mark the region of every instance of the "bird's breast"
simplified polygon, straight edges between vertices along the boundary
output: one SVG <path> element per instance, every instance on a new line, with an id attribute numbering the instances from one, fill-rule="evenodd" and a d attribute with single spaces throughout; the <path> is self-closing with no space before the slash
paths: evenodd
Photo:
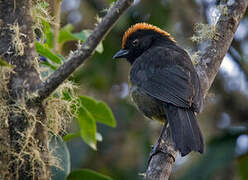
<path id="1" fill-rule="evenodd" d="M 130 89 L 130 93 L 132 100 L 136 105 L 140 111 L 144 113 L 144 115 L 148 117 L 148 118 L 164 121 L 165 117 L 164 109 L 163 106 L 163 102 L 147 94 L 141 89 L 137 86 L 135 85 L 131 85 Z"/>

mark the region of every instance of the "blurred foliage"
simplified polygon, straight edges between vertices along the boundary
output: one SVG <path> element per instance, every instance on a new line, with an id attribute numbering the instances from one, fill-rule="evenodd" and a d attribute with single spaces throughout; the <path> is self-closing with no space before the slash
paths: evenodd
<path id="1" fill-rule="evenodd" d="M 157 0 L 153 1 L 147 0 L 137 0 L 135 4 L 122 16 L 98 48 L 98 53 L 96 53 L 68 79 L 80 87 L 75 91 L 78 96 L 77 103 L 81 108 L 77 115 L 78 120 L 73 123 L 68 134 L 64 138 L 67 142 L 70 153 L 72 170 L 87 168 L 93 169 L 118 180 L 135 179 L 143 179 L 139 174 L 146 170 L 148 156 L 152 145 L 156 140 L 160 131 L 161 124 L 147 120 L 137 111 L 128 97 L 128 89 L 127 84 L 130 65 L 124 61 L 115 61 L 111 58 L 121 47 L 122 35 L 127 28 L 137 22 L 146 22 L 156 25 L 170 33 L 176 39 L 178 44 L 190 52 L 205 47 L 207 43 L 197 44 L 192 43 L 190 39 L 194 33 L 193 24 L 214 22 L 218 16 L 210 16 L 218 14 L 217 6 L 221 2 L 213 0 L 204 0 L 200 1 L 192 0 Z M 204 135 L 206 146 L 206 152 L 203 156 L 193 152 L 185 158 L 178 158 L 170 179 L 186 179 L 233 180 L 240 179 L 244 180 L 248 178 L 248 157 L 248 139 L 238 142 L 241 136 L 247 134 L 248 102 L 248 96 L 247 92 L 248 86 L 248 62 L 247 58 L 248 38 L 247 22 L 248 22 L 247 12 L 245 17 L 241 23 L 237 33 L 221 69 L 217 76 L 206 100 L 204 111 L 199 116 L 199 123 Z M 97 22 L 97 16 L 103 17 L 113 0 L 63 0 L 61 18 L 62 27 L 59 35 L 60 53 L 56 54 L 51 50 L 53 46 L 53 30 L 47 23 L 43 22 L 45 38 L 41 37 L 38 43 L 54 53 L 54 57 L 58 57 L 63 61 L 69 56 L 70 52 L 77 49 L 79 40 L 82 44 L 91 32 L 87 29 L 92 29 Z M 94 109 L 101 109 L 101 102 L 94 99 L 100 99 L 109 104 L 116 118 L 117 128 L 112 129 L 115 125 L 112 121 L 112 115 L 107 115 L 110 109 L 106 107 L 102 117 L 108 117 L 106 121 L 98 117 Z M 47 60 L 40 63 L 54 69 L 60 65 L 51 56 Z M 101 140 L 97 145 L 97 153 L 79 140 L 80 135 L 88 144 Z M 229 130 L 235 127 L 241 127 L 244 129 L 237 134 Z M 84 128 L 91 127 L 88 132 L 89 136 L 85 136 Z M 81 21 L 74 21 L 80 16 Z M 80 97 L 86 100 L 81 102 Z M 85 95 L 93 97 L 88 99 Z M 63 98 L 68 98 L 65 93 Z M 86 125 L 81 123 L 90 122 Z M 102 139 L 100 134 L 104 135 Z"/>
<path id="2" fill-rule="evenodd" d="M 203 157 L 201 157 L 199 161 L 191 167 L 181 179 L 185 179 L 185 180 L 189 179 L 194 180 L 204 180 L 213 179 L 217 171 L 223 169 L 227 168 L 235 159 L 235 150 L 236 140 L 241 134 L 245 133 L 244 131 L 238 132 L 230 132 L 230 129 L 229 131 L 228 130 L 224 135 L 213 138 L 209 143 L 208 141 L 208 147 L 207 151 Z M 208 167 L 207 169 L 205 168 Z"/>
<path id="3" fill-rule="evenodd" d="M 55 136 L 57 135 L 50 134 L 49 149 L 49 150 L 56 159 L 54 163 L 56 165 L 51 167 L 52 179 L 54 180 L 58 180 L 67 179 L 65 178 L 69 175 L 71 166 L 70 159 L 70 155 L 67 147 L 63 140 L 60 136 Z M 56 162 L 57 161 L 59 162 Z"/>
<path id="4" fill-rule="evenodd" d="M 64 141 L 70 141 L 72 138 L 81 137 L 84 142 L 89 145 L 92 149 L 97 150 L 97 140 L 102 142 L 102 135 L 97 132 L 97 122 L 107 125 L 111 127 L 115 127 L 116 123 L 111 110 L 106 103 L 99 101 L 87 96 L 80 96 L 74 93 L 75 89 L 71 88 L 64 88 L 61 95 L 55 92 L 52 98 L 60 98 L 69 102 L 71 107 L 69 111 L 77 119 L 80 130 L 79 133 L 69 133 L 64 136 Z M 40 55 L 40 66 L 44 68 L 42 74 L 47 77 L 50 73 L 58 68 L 66 59 L 63 55 L 59 53 L 65 43 L 73 41 L 78 41 L 82 44 L 92 32 L 89 30 L 85 30 L 78 33 L 72 33 L 74 27 L 69 23 L 59 30 L 58 40 L 57 38 L 54 42 L 54 31 L 49 22 L 43 19 L 42 20 L 42 29 L 35 29 L 36 39 L 35 45 L 37 53 Z M 59 135 L 50 134 L 50 140 L 49 147 L 52 154 L 55 159 L 51 167 L 52 177 L 53 180 L 62 179 L 66 179 L 68 174 L 68 179 L 104 179 L 109 180 L 111 179 L 99 173 L 89 170 L 83 170 L 70 172 L 71 167 L 70 156 L 67 146 Z M 96 52 L 102 53 L 104 49 L 101 42 L 96 49 Z M 54 45 L 57 41 L 59 48 L 58 52 L 54 52 Z M 1 64 L 6 66 L 9 64 Z M 77 47 L 80 48 L 81 44 Z"/>
<path id="5" fill-rule="evenodd" d="M 248 176 L 248 156 L 246 153 L 246 155 L 239 157 L 238 162 L 238 167 L 240 172 L 241 180 L 246 180 Z"/>
<path id="6" fill-rule="evenodd" d="M 80 129 L 80 134 L 82 138 L 88 145 L 94 149 L 96 149 L 97 137 L 96 122 L 102 123 L 112 127 L 116 126 L 115 120 L 111 110 L 107 105 L 107 104 L 101 101 L 98 102 L 92 98 L 85 96 L 74 96 L 74 93 L 71 93 L 69 90 L 65 89 L 61 98 L 56 94 L 56 98 L 60 98 L 71 102 L 71 109 L 78 121 Z M 52 42 L 54 37 L 49 35 L 53 33 L 49 23 L 43 20 L 43 28 L 42 30 L 43 34 L 38 34 L 42 37 L 37 37 L 37 41 L 35 44 L 36 50 L 42 58 L 41 59 L 41 66 L 47 66 L 47 75 L 52 70 L 56 70 L 62 63 L 66 59 L 60 54 L 56 54 L 53 50 L 49 42 Z M 81 41 L 85 41 L 89 35 L 89 31 L 82 31 L 79 33 L 72 33 L 73 26 L 69 24 L 64 27 L 60 29 L 59 35 L 57 40 L 61 48 L 64 43 L 77 40 Z M 64 138 L 68 141 L 72 138 L 76 137 L 77 133 L 75 134 L 70 134 Z M 101 52 L 103 51 L 102 47 L 95 51 Z M 43 43 L 37 42 L 41 39 L 43 39 Z M 99 46 L 102 46 L 100 42 Z"/>

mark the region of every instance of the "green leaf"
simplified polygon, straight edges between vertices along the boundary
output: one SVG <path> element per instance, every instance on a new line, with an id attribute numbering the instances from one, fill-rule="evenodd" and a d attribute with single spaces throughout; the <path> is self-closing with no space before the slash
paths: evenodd
<path id="1" fill-rule="evenodd" d="M 69 151 L 66 145 L 63 141 L 61 137 L 52 134 L 49 143 L 49 152 L 51 152 L 53 157 L 58 160 L 58 167 L 56 166 L 51 166 L 51 170 L 52 178 L 53 180 L 57 180 L 66 179 L 66 178 L 70 172 L 71 165 L 70 162 L 70 156 Z"/>
<path id="2" fill-rule="evenodd" d="M 74 37 L 78 38 L 76 39 L 79 40 L 80 40 L 84 42 L 85 40 L 86 42 L 87 37 L 84 31 L 82 31 L 78 33 L 73 33 Z"/>
<path id="3" fill-rule="evenodd" d="M 89 146 L 95 150 L 96 150 L 96 124 L 95 120 L 91 114 L 84 106 L 80 106 L 78 109 L 77 114 L 77 118 L 79 123 L 80 129 L 80 134 L 82 138 Z"/>
<path id="4" fill-rule="evenodd" d="M 96 50 L 98 53 L 102 53 L 104 51 L 102 42 L 100 42 L 96 48 Z"/>
<path id="5" fill-rule="evenodd" d="M 80 137 L 80 132 L 76 133 L 69 133 L 64 136 L 63 135 L 63 140 L 66 142 L 71 140 L 71 139 Z M 97 132 L 96 135 L 96 140 L 100 142 L 102 142 L 103 139 L 101 134 Z"/>
<path id="6" fill-rule="evenodd" d="M 35 46 L 38 53 L 43 56 L 51 60 L 53 63 L 60 64 L 62 63 L 62 59 L 60 59 L 60 57 L 54 53 L 48 48 L 46 47 L 42 44 L 38 42 L 35 42 Z"/>
<path id="7" fill-rule="evenodd" d="M 83 30 L 86 36 L 87 39 L 90 35 L 91 35 L 92 31 L 91 29 L 87 29 Z"/>
<path id="8" fill-rule="evenodd" d="M 66 42 L 71 41 L 79 40 L 83 42 L 87 39 L 87 36 L 85 31 L 82 31 L 78 33 L 72 33 L 72 32 L 74 28 L 71 24 L 69 24 L 65 26 L 60 30 L 58 38 L 58 43 L 59 41 L 60 45 L 62 45 Z"/>
<path id="9" fill-rule="evenodd" d="M 13 67 L 11 65 L 1 58 L 0 59 L 0 66 L 2 66 Z"/>
<path id="10" fill-rule="evenodd" d="M 62 28 L 61 29 L 59 33 L 58 40 L 59 44 L 62 46 L 65 42 L 70 41 L 77 40 L 77 36 L 76 38 L 71 32 L 74 28 L 71 24 L 69 24 L 67 25 Z"/>
<path id="11" fill-rule="evenodd" d="M 101 101 L 97 101 L 91 98 L 92 97 L 84 96 L 80 96 L 80 100 L 83 106 L 90 112 L 97 122 L 102 123 L 109 126 L 114 127 L 116 127 L 116 122 L 114 118 L 113 114 L 111 110 L 106 103 L 105 103 Z"/>
<path id="12" fill-rule="evenodd" d="M 65 30 L 69 32 L 72 32 L 74 30 L 74 26 L 72 24 L 69 24 L 65 25 L 65 26 L 61 28 L 61 30 Z"/>
<path id="13" fill-rule="evenodd" d="M 63 135 L 63 140 L 66 142 L 74 138 L 80 137 L 80 132 L 76 133 L 69 133 L 64 136 Z"/>
<path id="14" fill-rule="evenodd" d="M 92 31 L 90 30 L 84 30 L 78 33 L 72 33 L 72 32 L 74 28 L 72 25 L 69 24 L 67 25 L 60 30 L 59 34 L 58 41 L 61 47 L 64 43 L 65 43 L 69 41 L 72 41 L 79 40 L 83 42 L 88 38 Z M 101 41 L 96 48 L 96 50 L 98 53 L 102 53 L 103 51 L 103 45 Z"/>
<path id="15" fill-rule="evenodd" d="M 51 32 L 51 28 L 49 22 L 48 22 L 43 19 L 40 21 L 42 21 L 43 31 L 45 35 L 45 45 L 51 49 L 53 48 L 53 35 L 54 37 L 52 30 Z"/>
<path id="16" fill-rule="evenodd" d="M 58 68 L 57 66 L 53 65 L 47 61 L 44 61 L 40 63 L 42 64 L 50 68 L 50 69 L 55 70 Z"/>
<path id="17" fill-rule="evenodd" d="M 84 169 L 80 170 L 72 171 L 69 175 L 66 180 L 111 180 L 113 179 L 109 177 L 92 170 L 88 169 Z"/>

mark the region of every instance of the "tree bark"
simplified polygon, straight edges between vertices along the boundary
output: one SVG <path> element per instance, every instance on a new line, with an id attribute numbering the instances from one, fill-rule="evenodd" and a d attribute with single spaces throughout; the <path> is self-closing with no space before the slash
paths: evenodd
<path id="1" fill-rule="evenodd" d="M 196 67 L 195 67 L 200 79 L 203 92 L 205 97 L 208 91 L 211 86 L 218 71 L 221 63 L 230 46 L 237 28 L 245 13 L 248 5 L 248 0 L 238 0 L 230 5 L 226 5 L 226 12 L 221 15 L 216 25 L 215 38 L 210 40 L 209 45 L 204 49 L 200 53 Z M 170 174 L 174 161 L 172 160 L 176 158 L 176 152 L 175 147 L 170 137 L 165 140 L 166 135 L 163 135 L 163 141 L 171 141 L 170 143 L 161 143 L 160 147 L 163 151 L 163 153 L 159 153 L 153 156 L 147 169 L 146 174 L 146 180 L 165 180 L 169 179 Z M 165 160 L 164 162 L 161 162 L 161 158 Z M 169 129 L 165 132 L 168 133 Z"/>
<path id="2" fill-rule="evenodd" d="M 47 156 L 47 129 L 41 124 L 46 124 L 46 117 L 44 113 L 44 107 L 40 104 L 27 104 L 26 102 L 30 95 L 41 82 L 37 68 L 35 64 L 38 56 L 35 50 L 33 32 L 33 24 L 30 12 L 31 4 L 31 0 L 23 0 L 19 1 L 10 0 L 0 2 L 0 17 L 1 21 L 0 30 L 0 57 L 12 65 L 13 70 L 10 74 L 10 78 L 8 86 L 9 92 L 9 97 L 8 104 L 9 108 L 8 127 L 9 136 L 6 133 L 6 138 L 9 137 L 9 162 L 5 162 L 9 167 L 6 179 L 39 179 L 49 179 L 49 168 L 46 164 L 45 166 L 41 163 L 47 164 L 48 161 Z M 34 117 L 30 117 L 31 111 Z"/>

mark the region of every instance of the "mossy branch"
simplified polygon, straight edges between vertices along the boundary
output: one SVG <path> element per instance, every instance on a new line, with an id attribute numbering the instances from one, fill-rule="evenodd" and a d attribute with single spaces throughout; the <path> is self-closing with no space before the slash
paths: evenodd
<path id="1" fill-rule="evenodd" d="M 68 58 L 66 62 L 57 69 L 45 82 L 41 83 L 37 90 L 38 92 L 38 100 L 41 101 L 48 97 L 56 88 L 76 70 L 89 56 L 91 56 L 94 50 L 104 37 L 109 31 L 113 25 L 124 12 L 128 7 L 130 7 L 133 2 L 133 0 L 118 0 L 114 5 L 109 11 L 103 19 L 95 28 L 84 44 L 70 56 Z"/>
<path id="2" fill-rule="evenodd" d="M 29 96 L 41 82 L 41 81 L 37 67 L 37 55 L 34 44 L 33 23 L 31 14 L 32 0 L 9 0 L 0 2 L 0 19 L 1 23 L 0 32 L 0 53 L 2 59 L 10 64 L 12 68 L 7 71 L 1 71 L 0 83 L 2 86 L 0 92 L 1 105 L 5 112 L 0 111 L 0 115 L 5 118 L 5 126 L 0 126 L 0 133 L 3 138 L 0 139 L 1 148 L 0 149 L 0 179 L 49 179 L 50 175 L 48 148 L 48 134 L 45 125 L 47 120 L 42 103 L 32 104 L 25 103 Z"/>
<path id="3" fill-rule="evenodd" d="M 245 13 L 248 5 L 248 0 L 236 0 L 232 5 L 228 6 L 226 11 L 220 17 L 215 27 L 215 34 L 214 38 L 209 40 L 209 46 L 204 49 L 200 51 L 196 65 L 196 69 L 200 79 L 204 95 L 205 96 L 210 88 L 219 69 L 222 61 L 230 46 L 237 28 Z M 175 150 L 174 145 L 171 139 L 172 138 L 168 138 L 169 129 L 163 135 L 163 141 L 167 143 L 161 143 L 161 147 L 160 147 L 163 151 L 163 153 L 159 153 L 153 156 L 147 169 L 146 174 L 146 180 L 166 180 L 169 178 L 173 163 L 177 153 Z"/>

